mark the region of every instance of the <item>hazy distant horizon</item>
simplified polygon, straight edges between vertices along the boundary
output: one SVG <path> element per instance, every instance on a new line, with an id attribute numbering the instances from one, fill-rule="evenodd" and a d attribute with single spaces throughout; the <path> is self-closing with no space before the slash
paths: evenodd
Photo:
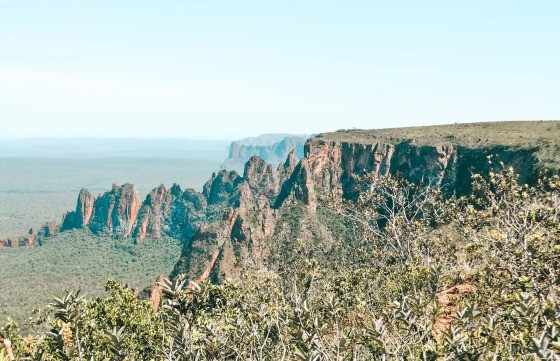
<path id="1" fill-rule="evenodd" d="M 77 138 L 32 138 L 16 140 L 6 140 L 0 141 L 0 158 L 57 158 L 61 159 L 98 158 L 169 158 L 200 159 L 213 158 L 222 160 L 226 157 L 230 141 L 226 140 L 195 140 L 164 138 L 123 138 L 79 137 Z"/>
<path id="2" fill-rule="evenodd" d="M 173 0 L 162 2 L 113 1 L 103 0 L 90 3 L 62 0 L 51 2 L 0 1 L 0 119 L 2 136 L 13 139 L 47 136 L 77 137 L 88 136 L 212 139 L 234 139 L 266 133 L 288 132 L 307 134 L 353 128 L 363 129 L 427 125 L 460 122 L 524 119 L 551 119 L 560 117 L 560 47 L 554 46 L 560 29 L 558 1 L 547 0 L 536 3 L 473 0 L 469 2 L 387 2 L 356 0 L 345 2 L 316 1 L 294 2 L 194 2 Z"/>
<path id="3" fill-rule="evenodd" d="M 130 136 L 131 137 L 123 136 L 52 136 L 44 137 L 46 136 L 26 137 L 4 137 L 0 134 L 0 141 L 51 141 L 64 140 L 62 141 L 71 140 L 147 140 L 162 141 L 166 140 L 179 141 L 206 142 L 228 142 L 235 141 L 237 139 L 222 138 L 224 139 L 216 138 L 200 138 L 178 137 L 152 137 Z"/>
<path id="4" fill-rule="evenodd" d="M 116 135 L 112 136 L 111 134 L 95 136 L 88 135 L 48 136 L 8 137 L 4 134 L 0 134 L 0 141 L 62 141 L 81 140 L 85 141 L 90 140 L 125 141 L 129 140 L 144 141 L 167 141 L 202 142 L 229 142 L 238 141 L 242 139 L 251 138 L 268 135 L 283 134 L 298 136 L 304 135 L 303 133 L 293 132 L 285 130 L 280 130 L 276 132 L 254 133 L 242 133 L 238 136 L 222 137 L 203 137 L 199 138 L 184 136 L 156 136 L 152 137 L 146 136 L 136 136 Z M 376 126 L 368 127 L 341 127 L 334 129 L 322 129 L 308 134 L 315 134 L 333 132 L 340 130 L 353 129 L 371 130 L 393 128 L 418 127 L 459 124 L 481 123 L 528 121 L 534 122 L 545 121 L 560 121 L 560 114 L 558 118 L 544 119 L 509 119 L 487 120 L 475 120 L 428 122 L 420 124 L 416 122 L 406 122 L 402 124 L 390 124 L 380 127 Z"/>

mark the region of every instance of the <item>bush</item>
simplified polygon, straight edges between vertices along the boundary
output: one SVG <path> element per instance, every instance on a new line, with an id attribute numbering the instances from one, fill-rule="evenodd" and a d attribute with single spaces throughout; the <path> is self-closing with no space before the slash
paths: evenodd
<path id="1" fill-rule="evenodd" d="M 510 168 L 498 173 L 491 173 L 486 177 L 474 176 L 473 194 L 460 198 L 444 199 L 436 186 L 411 184 L 399 176 L 362 179 L 364 188 L 358 203 L 329 202 L 330 211 L 322 213 L 325 220 L 344 220 L 333 225 L 351 246 L 343 245 L 327 259 L 306 258 L 295 267 L 284 265 L 282 276 L 273 271 L 246 272 L 239 281 L 228 281 L 220 285 L 187 283 L 183 276 L 162 282 L 162 306 L 155 311 L 148 301 L 139 300 L 129 289 L 113 281 L 106 283 L 110 296 L 87 301 L 74 291 L 55 301 L 46 323 L 52 331 L 24 339 L 14 324 L 8 324 L 4 331 L 12 338 L 18 355 L 46 360 L 90 359 L 103 360 L 390 360 L 449 360 L 560 359 L 559 327 L 560 181 L 557 177 L 542 177 L 536 186 L 519 185 L 517 176 Z"/>

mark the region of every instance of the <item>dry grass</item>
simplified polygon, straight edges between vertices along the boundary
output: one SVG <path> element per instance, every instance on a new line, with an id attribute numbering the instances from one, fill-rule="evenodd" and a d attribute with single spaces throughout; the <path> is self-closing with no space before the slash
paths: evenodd
<path id="1" fill-rule="evenodd" d="M 473 148 L 484 148 L 502 146 L 521 148 L 535 148 L 537 156 L 544 165 L 548 166 L 560 164 L 560 121 L 506 121 L 500 122 L 468 123 L 430 126 L 363 130 L 361 129 L 341 130 L 335 132 L 319 134 L 314 139 L 344 142 L 356 142 L 369 144 L 374 143 L 385 143 L 394 144 L 408 140 L 419 145 L 449 144 Z"/>

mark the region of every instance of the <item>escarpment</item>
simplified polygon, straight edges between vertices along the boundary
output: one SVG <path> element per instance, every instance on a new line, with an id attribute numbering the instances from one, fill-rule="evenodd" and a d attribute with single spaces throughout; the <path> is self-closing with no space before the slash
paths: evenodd
<path id="1" fill-rule="evenodd" d="M 434 138 L 431 143 L 423 139 L 417 140 L 413 137 L 398 138 L 386 136 L 349 139 L 336 133 L 332 133 L 307 140 L 304 157 L 297 163 L 293 154 L 288 155 L 287 160 L 276 168 L 258 157 L 253 157 L 246 163 L 244 174 L 235 191 L 233 207 L 224 219 L 213 225 L 214 231 L 201 232 L 191 239 L 175 270 L 175 274 L 184 273 L 195 279 L 201 275 L 215 282 L 231 277 L 236 277 L 243 270 L 270 266 L 272 251 L 271 240 L 278 236 L 282 229 L 295 228 L 297 232 L 291 232 L 288 238 L 333 238 L 327 227 L 314 212 L 321 206 L 319 200 L 323 194 L 353 200 L 358 195 L 357 178 L 366 171 L 378 176 L 399 173 L 411 181 L 439 185 L 447 192 L 462 194 L 470 191 L 471 175 L 475 173 L 484 173 L 503 166 L 511 166 L 519 173 L 521 182 L 530 182 L 543 163 L 555 165 L 558 170 L 558 162 L 543 162 L 541 149 L 530 142 L 511 145 L 500 145 L 498 140 L 476 146 L 466 141 L 451 137 L 447 134 Z M 293 216 L 299 208 L 300 215 Z M 554 146 L 559 153 L 557 144 L 545 146 Z M 303 211 L 297 204 L 304 205 Z M 296 217 L 295 223 L 288 223 Z"/>
<path id="2" fill-rule="evenodd" d="M 361 143 L 313 138 L 306 143 L 304 157 L 296 167 L 290 179 L 283 183 L 280 196 L 275 203 L 276 208 L 280 207 L 283 201 L 291 195 L 310 206 L 316 206 L 316 198 L 318 194 L 332 194 L 348 199 L 354 199 L 357 195 L 357 177 L 369 171 L 376 176 L 400 173 L 406 178 L 417 183 L 441 185 L 448 193 L 466 194 L 470 189 L 471 174 L 483 173 L 500 168 L 502 163 L 512 167 L 519 173 L 521 182 L 532 182 L 539 164 L 535 148 L 527 148 L 492 146 L 473 148 L 454 144 L 450 142 L 431 145 L 417 144 L 411 139 L 393 143 L 382 141 L 378 143 Z"/>
<path id="3" fill-rule="evenodd" d="M 277 164 L 284 161 L 289 154 L 293 152 L 295 157 L 299 160 L 303 157 L 304 150 L 304 146 L 307 136 L 284 136 L 283 138 L 273 143 L 259 143 L 257 138 L 252 142 L 236 141 L 231 143 L 229 150 L 228 158 L 224 162 L 221 167 L 225 169 L 237 170 L 241 170 L 246 162 L 253 156 L 257 156 L 271 164 Z"/>
<path id="4" fill-rule="evenodd" d="M 190 189 L 183 190 L 177 184 L 168 189 L 162 185 L 156 188 L 141 203 L 133 185 L 115 186 L 107 193 L 94 198 L 87 190 L 80 191 L 75 210 L 66 215 L 61 229 L 86 228 L 99 235 L 130 236 L 138 243 L 165 235 L 181 240 L 183 244 L 182 254 L 172 274 L 186 273 L 191 280 L 209 279 L 214 282 L 239 277 L 244 270 L 274 267 L 274 259 L 280 257 L 297 257 L 296 244 L 302 240 L 316 240 L 318 252 L 328 252 L 328 247 L 317 240 L 326 239 L 333 244 L 338 236 L 332 233 L 329 220 L 324 220 L 321 199 L 326 195 L 352 200 L 358 196 L 357 177 L 367 172 L 380 176 L 400 172 L 406 179 L 427 184 L 438 184 L 448 193 L 466 194 L 470 189 L 472 174 L 487 172 L 503 163 L 514 168 L 519 173 L 521 182 L 531 182 L 538 170 L 545 167 L 557 169 L 560 162 L 553 156 L 560 153 L 557 132 L 548 137 L 524 139 L 530 135 L 508 133 L 500 123 L 493 140 L 478 138 L 480 133 L 491 138 L 493 129 L 483 124 L 465 128 L 461 125 L 447 127 L 405 130 L 344 131 L 324 134 L 310 139 L 306 142 L 302 159 L 298 159 L 297 150 L 292 149 L 278 166 L 256 156 L 251 156 L 245 164 L 242 176 L 235 171 L 221 170 L 213 174 L 200 192 Z M 558 121 L 547 124 L 536 124 L 531 136 L 535 137 L 542 127 L 560 129 Z"/>

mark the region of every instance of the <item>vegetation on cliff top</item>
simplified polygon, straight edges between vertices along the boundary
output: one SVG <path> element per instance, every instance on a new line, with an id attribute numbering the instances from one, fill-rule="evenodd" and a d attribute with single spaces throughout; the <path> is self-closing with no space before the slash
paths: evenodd
<path id="1" fill-rule="evenodd" d="M 313 138 L 331 141 L 363 143 L 369 144 L 374 143 L 382 143 L 395 144 L 405 141 L 410 140 L 419 145 L 428 145 L 449 144 L 473 148 L 485 148 L 499 146 L 515 148 L 536 148 L 538 157 L 544 166 L 560 165 L 560 145 L 558 141 L 560 137 L 560 121 L 508 121 L 506 122 L 489 122 L 450 124 L 444 125 L 378 129 L 372 130 L 352 129 L 320 134 Z"/>
<path id="2" fill-rule="evenodd" d="M 324 360 L 416 359 L 422 360 L 527 359 L 558 359 L 560 355 L 560 289 L 558 273 L 560 254 L 560 181 L 559 177 L 543 178 L 534 186 L 519 185 L 517 175 L 510 169 L 473 178 L 473 193 L 461 198 L 444 199 L 437 188 L 412 184 L 398 175 L 386 177 L 364 179 L 363 190 L 358 203 L 342 203 L 334 199 L 325 204 L 331 209 L 322 212 L 322 219 L 341 219 L 345 222 L 332 222 L 344 242 L 321 245 L 297 239 L 293 245 L 297 253 L 282 270 L 282 276 L 272 269 L 247 273 L 238 281 L 227 281 L 221 285 L 189 285 L 180 277 L 162 284 L 163 305 L 155 311 L 148 301 L 138 300 L 131 290 L 112 281 L 106 284 L 110 297 L 85 300 L 73 291 L 54 301 L 45 322 L 52 331 L 23 337 L 14 324 L 7 324 L 2 331 L 12 339 L 18 356 L 46 360 L 94 359 L 99 360 Z"/>

